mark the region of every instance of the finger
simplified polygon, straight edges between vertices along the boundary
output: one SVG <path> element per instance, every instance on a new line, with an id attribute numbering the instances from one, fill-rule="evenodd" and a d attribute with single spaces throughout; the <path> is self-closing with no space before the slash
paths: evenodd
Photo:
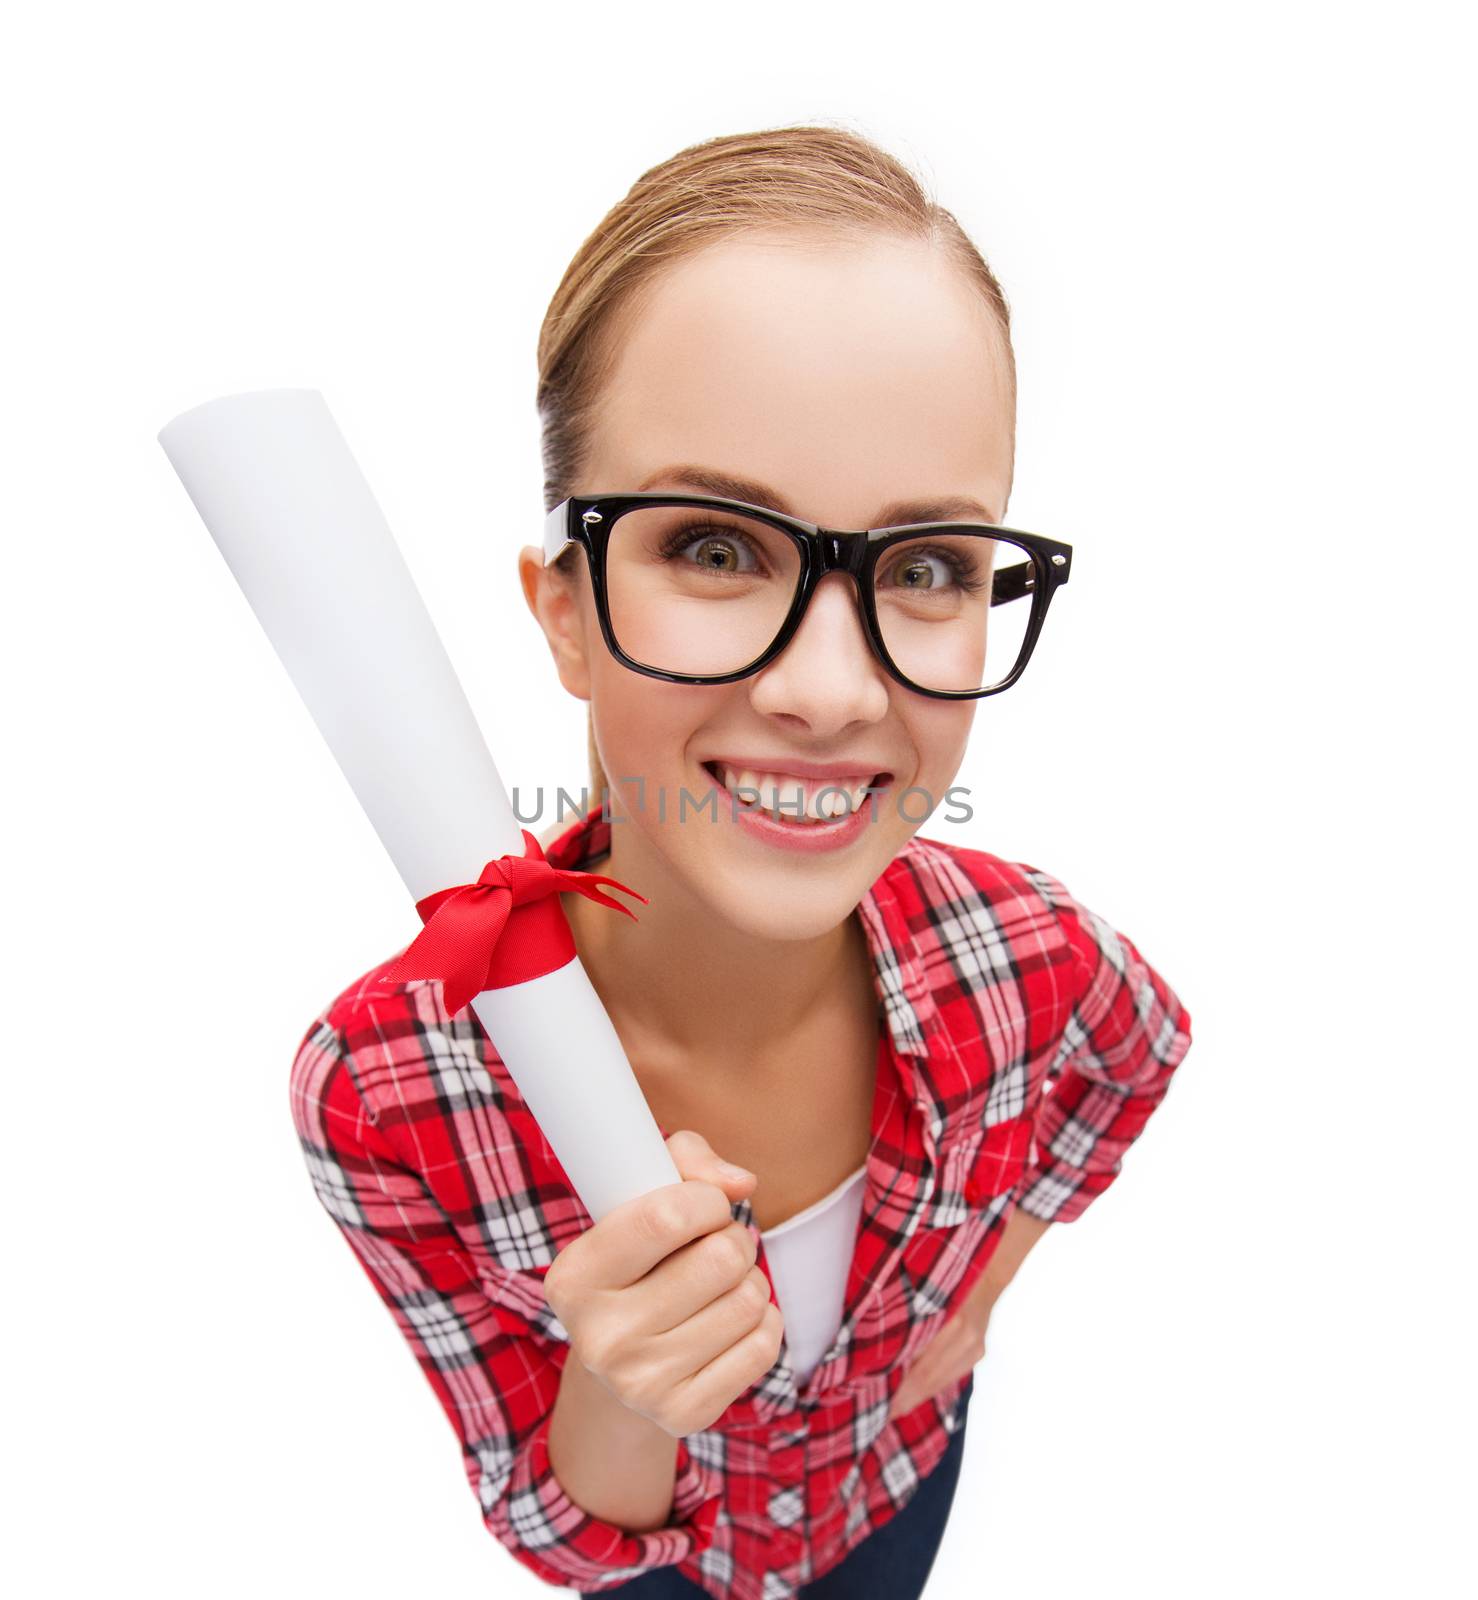
<path id="1" fill-rule="evenodd" d="M 760 1367 L 760 1362 L 767 1360 L 773 1365 L 783 1327 L 782 1315 L 777 1304 L 768 1304 L 760 1320 L 750 1332 L 677 1386 L 699 1410 L 710 1411 L 716 1396 L 737 1395 L 743 1386 L 757 1382 L 770 1367 Z"/>
<path id="2" fill-rule="evenodd" d="M 571 1248 L 561 1276 L 580 1275 L 589 1289 L 626 1288 L 644 1279 L 655 1267 L 692 1242 L 733 1222 L 730 1204 L 723 1190 L 706 1181 L 685 1180 L 638 1195 L 618 1206 L 575 1244 L 600 1231 L 602 1249 L 598 1252 Z"/>
<path id="3" fill-rule="evenodd" d="M 757 1248 L 753 1233 L 732 1218 L 726 1226 L 680 1247 L 654 1268 L 632 1291 L 634 1314 L 639 1314 L 643 1330 L 651 1337 L 684 1328 L 706 1308 L 724 1300 L 747 1276 L 757 1280 L 763 1290 L 762 1303 L 772 1299 L 762 1271 L 755 1267 Z"/>
<path id="4" fill-rule="evenodd" d="M 671 1369 L 692 1375 L 755 1327 L 771 1303 L 769 1285 L 756 1265 L 738 1282 L 690 1311 L 678 1324 L 651 1330 L 657 1360 Z"/>
<path id="5" fill-rule="evenodd" d="M 711 1183 L 723 1190 L 731 1201 L 743 1198 L 757 1184 L 757 1176 L 752 1171 L 723 1160 L 713 1149 L 704 1136 L 695 1130 L 682 1129 L 675 1132 L 667 1140 L 668 1148 L 683 1180 L 697 1179 Z"/>

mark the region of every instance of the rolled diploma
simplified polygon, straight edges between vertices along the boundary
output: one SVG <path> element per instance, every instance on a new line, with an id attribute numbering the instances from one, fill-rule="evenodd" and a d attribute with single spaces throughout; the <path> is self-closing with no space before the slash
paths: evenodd
<path id="1" fill-rule="evenodd" d="M 415 901 L 445 887 L 475 881 L 488 859 L 525 851 L 519 824 L 466 697 L 391 531 L 320 391 L 279 388 L 220 397 L 180 414 L 159 431 L 159 441 Z M 470 1004 L 592 1218 L 598 1221 L 617 1204 L 681 1179 L 607 1014 L 577 957 L 558 970 L 525 983 L 483 991 Z"/>

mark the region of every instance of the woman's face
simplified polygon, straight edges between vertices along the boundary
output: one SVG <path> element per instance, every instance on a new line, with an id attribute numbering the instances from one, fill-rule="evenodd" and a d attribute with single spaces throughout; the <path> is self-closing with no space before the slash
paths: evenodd
<path id="1" fill-rule="evenodd" d="M 901 501 L 973 500 L 979 504 L 932 513 L 940 519 L 1003 522 L 1013 466 L 1013 413 L 1000 331 L 981 294 L 942 253 L 919 243 L 880 237 L 861 242 L 788 233 L 728 239 L 666 270 L 628 310 L 579 493 L 722 492 L 682 476 L 697 467 L 747 484 L 728 496 L 769 505 L 832 528 L 854 529 L 930 519 L 891 510 Z M 762 938 L 814 939 L 843 921 L 944 796 L 959 769 L 977 701 L 948 702 L 920 695 L 889 678 L 866 644 L 851 577 L 833 572 L 824 577 L 794 638 L 777 659 L 747 679 L 714 687 L 668 683 L 625 668 L 605 649 L 584 568 L 567 584 L 531 546 L 520 557 L 526 595 L 548 636 L 566 689 L 590 702 L 624 869 L 666 867 L 706 914 Z M 885 770 L 887 789 L 868 803 L 869 820 L 837 848 L 797 849 L 774 833 L 807 824 L 754 825 L 724 792 L 704 807 L 719 764 L 784 776 L 798 763 L 837 764 L 866 783 Z"/>

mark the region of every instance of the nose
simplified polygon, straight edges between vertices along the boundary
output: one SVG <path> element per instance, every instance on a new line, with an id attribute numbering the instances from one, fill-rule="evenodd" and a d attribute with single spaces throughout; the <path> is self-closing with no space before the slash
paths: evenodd
<path id="1" fill-rule="evenodd" d="M 856 580 L 846 573 L 832 572 L 821 578 L 795 636 L 778 657 L 750 680 L 750 700 L 756 710 L 768 715 L 793 717 L 819 739 L 838 734 L 856 722 L 876 722 L 886 714 L 890 701 L 889 679 L 869 647 L 861 622 Z"/>

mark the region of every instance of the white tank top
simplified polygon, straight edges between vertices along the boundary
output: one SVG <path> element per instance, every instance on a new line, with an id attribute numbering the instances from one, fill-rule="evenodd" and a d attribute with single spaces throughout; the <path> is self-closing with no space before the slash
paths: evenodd
<path id="1" fill-rule="evenodd" d="M 866 1162 L 825 1197 L 768 1230 L 761 1230 L 768 1265 L 785 1326 L 784 1335 L 790 1362 L 798 1384 L 804 1383 L 836 1338 L 841 1324 L 845 1293 L 859 1222 L 867 1169 Z"/>

